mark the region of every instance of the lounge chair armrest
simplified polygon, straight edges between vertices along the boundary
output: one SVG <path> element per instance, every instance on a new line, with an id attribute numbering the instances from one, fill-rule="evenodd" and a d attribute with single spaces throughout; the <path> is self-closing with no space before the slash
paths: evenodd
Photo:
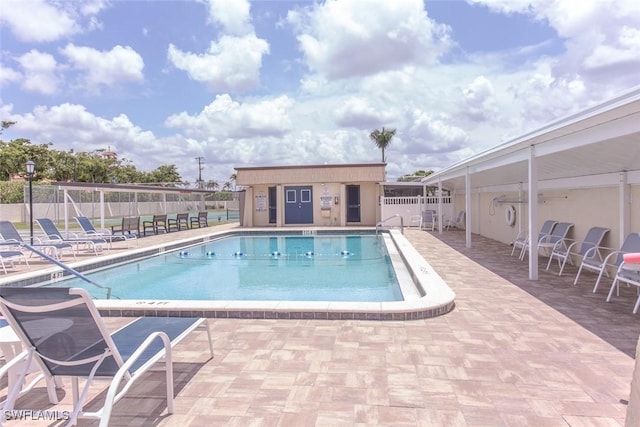
<path id="1" fill-rule="evenodd" d="M 171 342 L 167 334 L 163 332 L 154 332 L 148 336 L 145 340 L 127 360 L 120 368 L 114 376 L 106 396 L 103 412 L 102 416 L 109 420 L 113 405 L 127 392 L 129 388 L 133 385 L 134 381 L 128 381 L 118 393 L 118 389 L 121 381 L 131 367 L 144 352 L 156 339 L 160 338 L 163 343 L 165 359 L 166 360 L 167 388 L 171 387 L 171 397 L 167 402 L 169 413 L 173 413 L 173 374 Z M 152 361 L 154 363 L 158 360 L 154 357 L 148 363 Z"/>

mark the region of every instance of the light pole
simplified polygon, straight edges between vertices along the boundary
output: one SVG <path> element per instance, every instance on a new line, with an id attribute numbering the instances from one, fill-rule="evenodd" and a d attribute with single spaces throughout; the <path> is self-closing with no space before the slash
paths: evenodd
<path id="1" fill-rule="evenodd" d="M 35 164 L 32 160 L 26 161 L 26 171 L 29 183 L 29 211 L 30 223 L 29 221 L 30 229 L 30 244 L 33 245 L 33 209 L 32 186 L 32 179 L 35 172 Z"/>

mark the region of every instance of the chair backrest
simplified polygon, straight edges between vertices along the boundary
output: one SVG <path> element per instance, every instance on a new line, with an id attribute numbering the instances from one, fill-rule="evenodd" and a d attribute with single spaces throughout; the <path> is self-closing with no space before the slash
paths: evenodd
<path id="1" fill-rule="evenodd" d="M 561 222 L 556 224 L 551 233 L 548 241 L 551 243 L 555 243 L 561 240 L 566 238 L 569 232 L 574 224 L 570 223 L 565 223 Z"/>
<path id="2" fill-rule="evenodd" d="M 176 217 L 176 220 L 179 222 L 184 222 L 188 221 L 189 213 L 178 213 Z"/>
<path id="3" fill-rule="evenodd" d="M 53 288 L 0 287 L 0 306 L 10 324 L 27 348 L 33 348 L 35 359 L 41 367 L 52 375 L 67 375 L 88 376 L 101 355 L 105 357 L 96 372 L 95 376 L 113 376 L 122 364 L 123 360 L 117 349 L 88 293 L 84 290 L 72 288 Z"/>
<path id="4" fill-rule="evenodd" d="M 584 255 L 592 248 L 600 246 L 604 238 L 610 229 L 602 227 L 592 227 L 588 232 L 577 253 L 580 255 Z"/>
<path id="5" fill-rule="evenodd" d="M 620 252 L 613 263 L 613 265 L 618 266 L 622 263 L 624 253 L 633 253 L 640 252 L 640 233 L 634 232 L 627 235 L 620 249 Z"/>
<path id="6" fill-rule="evenodd" d="M 458 213 L 458 215 L 456 219 L 456 224 L 460 224 L 464 223 L 465 219 L 465 212 L 466 211 L 462 210 Z"/>
<path id="7" fill-rule="evenodd" d="M 97 231 L 93 225 L 88 217 L 80 216 L 79 217 L 75 217 L 76 220 L 85 233 L 97 233 Z"/>
<path id="8" fill-rule="evenodd" d="M 538 241 L 543 237 L 552 234 L 553 230 L 555 227 L 557 223 L 557 221 L 553 220 L 546 220 L 543 224 L 540 230 L 538 237 Z"/>
<path id="9" fill-rule="evenodd" d="M 436 211 L 432 210 L 426 210 L 422 212 L 422 221 L 431 223 L 433 222 L 435 217 L 436 217 Z"/>
<path id="10" fill-rule="evenodd" d="M 57 236 L 60 240 L 64 240 L 62 235 L 53 221 L 48 218 L 39 218 L 35 220 L 38 224 L 44 233 L 48 236 Z"/>
<path id="11" fill-rule="evenodd" d="M 14 240 L 18 242 L 24 242 L 21 236 L 13 224 L 9 221 L 0 221 L 0 234 L 4 240 Z"/>

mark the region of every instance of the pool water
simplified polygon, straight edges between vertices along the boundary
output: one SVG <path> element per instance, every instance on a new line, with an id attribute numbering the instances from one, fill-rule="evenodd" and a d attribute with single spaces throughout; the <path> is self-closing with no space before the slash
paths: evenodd
<path id="1" fill-rule="evenodd" d="M 315 235 L 311 236 L 233 236 L 223 238 L 204 244 L 88 274 L 93 281 L 111 289 L 113 296 L 120 299 L 176 300 L 349 301 L 361 302 L 384 301 L 403 301 L 402 295 L 382 237 L 375 235 Z M 81 287 L 87 289 L 96 299 L 105 298 L 105 292 L 79 279 L 73 279 L 54 285 Z"/>

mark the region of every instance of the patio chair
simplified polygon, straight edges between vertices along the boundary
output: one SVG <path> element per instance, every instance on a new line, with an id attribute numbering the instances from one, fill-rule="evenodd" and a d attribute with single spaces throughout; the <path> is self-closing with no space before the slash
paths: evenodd
<path id="1" fill-rule="evenodd" d="M 45 376 L 33 360 L 28 364 L 27 352 L 24 351 L 20 340 L 2 314 L 0 314 L 0 351 L 4 359 L 4 363 L 0 368 L 0 378 L 6 378 L 7 382 L 7 393 L 16 385 L 16 381 L 19 381 L 23 371 L 26 370 L 26 374 L 37 373 L 34 376 L 30 377 L 30 381 L 18 384 L 19 391 L 9 400 L 6 394 L 4 400 L 0 402 L 0 411 L 12 411 L 16 399 L 27 393 L 37 385 L 41 380 L 46 379 L 46 385 L 50 403 L 57 404 L 58 400 L 57 394 L 55 388 L 60 384 L 56 384 L 53 378 Z M 3 422 L 0 418 L 0 426 Z"/>
<path id="2" fill-rule="evenodd" d="M 628 285 L 632 285 L 637 287 L 638 296 L 632 312 L 636 314 L 640 306 L 640 253 L 629 253 L 624 255 L 623 256 L 623 260 L 618 269 L 607 297 L 606 302 L 610 302 L 614 290 L 618 290 L 620 282 L 624 282 Z"/>
<path id="3" fill-rule="evenodd" d="M 62 242 L 71 244 L 77 246 L 75 247 L 83 246 L 92 251 L 97 255 L 107 245 L 107 241 L 103 238 L 88 238 L 90 237 L 83 238 L 79 237 L 69 238 L 65 238 L 51 219 L 47 218 L 39 218 L 35 220 L 36 222 L 47 237 L 49 241 L 56 242 Z"/>
<path id="4" fill-rule="evenodd" d="M 137 239 L 137 235 L 132 233 L 126 234 L 116 235 L 112 233 L 110 229 L 96 229 L 91 221 L 88 217 L 79 216 L 74 218 L 82 229 L 85 237 L 103 239 L 109 242 L 109 245 L 111 245 L 113 241 L 123 241 L 127 242 L 127 247 L 129 247 L 129 241 Z"/>
<path id="5" fill-rule="evenodd" d="M 4 240 L 1 242 L 3 246 L 24 246 L 26 243 L 13 224 L 9 221 L 0 221 L 0 235 Z M 63 253 L 68 250 L 71 250 L 75 261 L 76 257 L 74 247 L 70 243 L 58 242 L 41 242 L 40 239 L 36 238 L 37 243 L 32 244 L 34 248 L 42 250 L 49 253 L 53 258 L 60 259 Z"/>
<path id="6" fill-rule="evenodd" d="M 513 256 L 517 248 L 520 248 L 520 253 L 518 257 L 522 261 L 528 249 L 529 238 L 528 234 L 523 233 L 521 234 L 519 233 L 513 243 L 513 246 L 511 256 Z M 554 220 L 546 220 L 543 224 L 537 238 L 539 242 L 541 238 L 551 233 L 558 222 Z"/>
<path id="7" fill-rule="evenodd" d="M 0 245 L 0 264 L 5 274 L 8 274 L 6 267 L 5 260 L 9 262 L 12 268 L 14 265 L 14 260 L 17 258 L 25 263 L 30 270 L 29 264 L 25 255 L 22 251 L 17 249 L 7 250 L 2 250 Z"/>
<path id="8" fill-rule="evenodd" d="M 199 228 L 208 226 L 208 212 L 206 211 L 200 211 L 196 217 L 191 217 L 190 220 L 190 227 L 193 228 L 196 226 Z"/>
<path id="9" fill-rule="evenodd" d="M 437 218 L 436 211 L 432 210 L 426 210 L 422 212 L 421 219 L 421 224 L 420 228 L 425 230 L 432 231 L 436 231 L 436 224 Z"/>
<path id="10" fill-rule="evenodd" d="M 164 231 L 166 233 L 170 231 L 167 228 L 167 214 L 161 214 L 159 215 L 153 215 L 152 220 L 143 221 L 142 224 L 143 231 L 143 235 L 146 236 L 148 230 L 152 230 L 156 235 L 159 234 L 160 230 Z"/>
<path id="11" fill-rule="evenodd" d="M 592 227 L 588 232 L 583 241 L 572 241 L 568 239 L 563 239 L 554 245 L 551 255 L 547 264 L 546 270 L 549 270 L 552 260 L 556 259 L 560 268 L 558 275 L 562 274 L 567 261 L 573 265 L 572 256 L 580 257 L 582 264 L 585 259 L 597 259 L 600 263 L 602 260 L 602 255 L 600 251 L 600 246 L 604 238 L 610 229 L 602 227 Z"/>
<path id="12" fill-rule="evenodd" d="M 205 329 L 209 339 L 209 350 L 213 358 L 213 346 L 206 318 L 148 317 L 139 318 L 113 333 L 109 333 L 98 311 L 86 290 L 74 288 L 37 288 L 1 287 L 0 292 L 0 308 L 25 347 L 27 360 L 34 360 L 49 378 L 70 377 L 72 384 L 73 410 L 69 417 L 69 425 L 75 425 L 78 418 L 90 418 L 99 420 L 99 426 L 108 426 L 114 404 L 119 401 L 135 382 L 160 360 L 164 359 L 166 378 L 167 409 L 172 414 L 174 397 L 172 348 L 197 327 Z M 95 412 L 85 412 L 83 408 L 94 379 L 106 379 L 110 381 L 103 407 Z M 7 400 L 11 401 L 19 391 L 17 384 L 9 392 Z M 85 378 L 85 384 L 81 392 L 79 388 L 79 378 Z M 18 383 L 25 378 L 23 374 Z"/>
<path id="13" fill-rule="evenodd" d="M 176 231 L 180 231 L 183 229 L 189 229 L 189 213 L 178 213 L 175 218 L 171 218 L 167 219 L 167 227 L 169 232 L 173 227 Z"/>
<path id="14" fill-rule="evenodd" d="M 465 225 L 465 211 L 461 210 L 458 214 L 456 218 L 453 220 L 445 220 L 443 224 L 446 230 L 448 230 L 453 227 L 454 228 L 459 228 L 463 229 Z"/>
<path id="15" fill-rule="evenodd" d="M 550 234 L 541 237 L 538 242 L 538 251 L 542 250 L 550 254 L 551 254 L 556 245 L 562 246 L 562 242 L 566 240 L 568 235 L 575 224 L 563 222 L 558 222 L 555 226 Z"/>
<path id="16" fill-rule="evenodd" d="M 608 268 L 614 268 L 617 270 L 622 263 L 624 258 L 623 257 L 625 253 L 633 253 L 640 252 L 640 233 L 635 232 L 627 235 L 620 249 L 621 250 L 612 251 L 601 261 L 596 258 L 591 258 L 586 260 L 581 264 L 574 281 L 574 285 L 577 284 L 580 275 L 583 270 L 590 270 L 599 273 L 592 292 L 595 293 L 603 276 L 605 275 L 609 278 Z"/>

